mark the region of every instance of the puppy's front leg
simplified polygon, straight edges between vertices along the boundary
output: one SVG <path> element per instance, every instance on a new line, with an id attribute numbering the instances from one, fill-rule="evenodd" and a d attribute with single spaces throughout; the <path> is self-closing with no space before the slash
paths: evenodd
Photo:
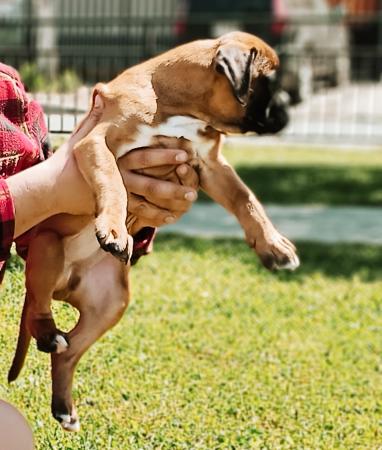
<path id="1" fill-rule="evenodd" d="M 210 197 L 236 216 L 245 232 L 246 240 L 251 248 L 255 250 L 265 267 L 271 270 L 276 269 L 289 269 L 293 270 L 298 267 L 299 262 L 294 245 L 277 231 L 266 214 L 263 207 L 254 194 L 243 182 L 221 154 L 219 154 L 214 158 L 210 158 L 204 162 L 200 172 L 201 187 Z"/>
<path id="2" fill-rule="evenodd" d="M 106 145 L 105 137 L 109 124 L 107 123 L 100 123 L 82 140 L 74 147 L 74 153 L 79 169 L 87 182 L 94 192 L 96 203 L 96 219 L 95 223 L 97 239 L 104 250 L 109 252 L 126 263 L 130 258 L 132 253 L 133 241 L 132 237 L 128 235 L 126 226 L 127 194 L 113 154 Z"/>

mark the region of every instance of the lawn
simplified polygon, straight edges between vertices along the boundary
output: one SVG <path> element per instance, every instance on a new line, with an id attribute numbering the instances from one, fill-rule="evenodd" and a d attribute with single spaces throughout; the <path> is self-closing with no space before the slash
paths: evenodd
<path id="1" fill-rule="evenodd" d="M 0 329 L 1 358 L 3 371 L 0 383 L 0 397 L 7 399 L 24 411 L 33 427 L 39 450 L 52 449 L 59 450 L 212 449 L 322 449 L 367 450 L 381 448 L 382 438 L 382 248 L 362 245 L 342 245 L 328 246 L 303 242 L 297 243 L 303 266 L 295 273 L 268 273 L 259 264 L 254 254 L 239 240 L 203 240 L 162 234 L 158 237 L 154 253 L 140 261 L 132 271 L 132 302 L 123 320 L 85 355 L 78 369 L 74 393 L 82 424 L 80 434 L 65 434 L 50 415 L 49 358 L 32 347 L 19 381 L 8 387 L 5 380 L 14 349 L 23 295 L 22 263 L 14 257 L 1 293 L 0 315 L 6 318 Z M 268 161 L 263 150 L 249 156 L 246 149 L 227 155 L 240 167 L 262 164 L 266 167 L 281 166 L 275 154 L 284 158 L 278 150 L 271 150 Z M 368 166 L 365 155 L 356 162 L 341 155 L 336 162 L 327 154 L 327 164 L 330 170 L 340 167 L 375 168 L 382 164 L 377 153 L 371 156 L 377 159 Z M 67 327 L 74 321 L 74 315 L 65 304 L 56 309 L 60 325 Z M 293 151 L 284 163 L 293 167 L 305 165 Z M 314 152 L 305 157 L 312 159 L 322 157 Z"/>
<path id="2" fill-rule="evenodd" d="M 33 348 L 20 378 L 13 386 L 7 387 L 5 378 L 15 344 L 16 330 L 23 295 L 21 265 L 15 261 L 3 289 L 0 314 L 7 319 L 0 331 L 3 373 L 0 394 L 23 409 L 34 429 L 39 449 L 298 449 L 376 449 L 381 441 L 382 385 L 381 300 L 382 250 L 374 247 L 358 246 L 329 247 L 300 243 L 299 248 L 304 265 L 296 274 L 271 274 L 262 269 L 249 249 L 241 241 L 229 240 L 216 241 L 160 236 L 154 254 L 141 261 L 132 272 L 133 302 L 122 322 L 87 353 L 79 368 L 75 385 L 75 397 L 82 420 L 82 430 L 78 435 L 64 434 L 49 414 L 49 358 Z M 66 307 L 59 309 L 61 323 L 67 324 L 68 316 Z"/>

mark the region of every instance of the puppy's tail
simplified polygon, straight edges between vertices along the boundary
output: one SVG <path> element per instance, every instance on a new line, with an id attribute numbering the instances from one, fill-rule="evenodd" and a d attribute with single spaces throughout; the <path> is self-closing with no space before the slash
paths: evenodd
<path id="1" fill-rule="evenodd" d="M 17 378 L 20 373 L 24 363 L 27 353 L 31 339 L 31 335 L 28 330 L 26 321 L 27 307 L 27 300 L 25 299 L 21 317 L 19 332 L 18 340 L 15 354 L 13 359 L 12 364 L 8 373 L 8 381 L 9 383 L 13 381 Z"/>

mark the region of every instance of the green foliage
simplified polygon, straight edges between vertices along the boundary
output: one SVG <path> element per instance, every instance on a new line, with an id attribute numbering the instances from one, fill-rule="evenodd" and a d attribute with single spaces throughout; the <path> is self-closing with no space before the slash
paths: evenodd
<path id="1" fill-rule="evenodd" d="M 47 86 L 47 82 L 46 78 L 43 74 L 39 69 L 35 63 L 26 62 L 20 67 L 19 71 L 21 79 L 25 86 L 28 91 L 32 92 L 36 92 L 40 91 L 45 90 Z"/>
<path id="2" fill-rule="evenodd" d="M 38 67 L 36 63 L 31 63 L 27 62 L 22 65 L 19 70 L 21 78 L 28 91 L 33 92 L 37 92 L 41 91 L 48 92 L 57 92 L 62 93 L 73 92 L 81 86 L 81 80 L 74 70 L 66 69 L 62 73 L 58 74 L 56 78 L 52 80 L 48 79 L 41 71 Z"/>
<path id="3" fill-rule="evenodd" d="M 330 247 L 307 243 L 298 245 L 303 265 L 297 273 L 270 274 L 260 267 L 254 254 L 241 241 L 192 239 L 160 235 L 154 253 L 140 261 L 132 271 L 133 300 L 123 320 L 86 354 L 79 367 L 73 390 L 82 422 L 82 431 L 76 435 L 64 433 L 50 415 L 49 357 L 36 351 L 33 344 L 19 380 L 7 387 L 6 376 L 16 342 L 16 329 L 23 299 L 22 267 L 14 261 L 2 290 L 0 312 L 3 319 L 0 335 L 3 374 L 0 386 L 0 395 L 23 409 L 34 430 L 38 449 L 73 449 L 205 449 L 377 449 L 381 442 L 382 380 L 381 317 L 382 313 L 381 282 L 382 252 L 381 248 L 357 245 Z M 76 319 L 67 306 L 62 305 L 57 312 L 61 325 L 67 328 Z"/>
<path id="4" fill-rule="evenodd" d="M 58 75 L 57 79 L 52 82 L 52 88 L 53 90 L 61 93 L 72 92 L 78 89 L 81 85 L 81 81 L 79 77 L 75 71 L 69 69 L 65 69 L 63 73 Z"/>

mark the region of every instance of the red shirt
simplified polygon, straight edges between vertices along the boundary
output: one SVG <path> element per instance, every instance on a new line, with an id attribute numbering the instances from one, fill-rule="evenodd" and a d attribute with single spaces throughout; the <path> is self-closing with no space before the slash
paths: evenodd
<path id="1" fill-rule="evenodd" d="M 5 178 L 29 167 L 47 158 L 52 153 L 42 107 L 28 96 L 16 70 L 0 62 L 0 283 L 3 278 L 5 263 L 9 256 L 14 234 L 14 208 L 12 199 L 9 192 Z"/>

